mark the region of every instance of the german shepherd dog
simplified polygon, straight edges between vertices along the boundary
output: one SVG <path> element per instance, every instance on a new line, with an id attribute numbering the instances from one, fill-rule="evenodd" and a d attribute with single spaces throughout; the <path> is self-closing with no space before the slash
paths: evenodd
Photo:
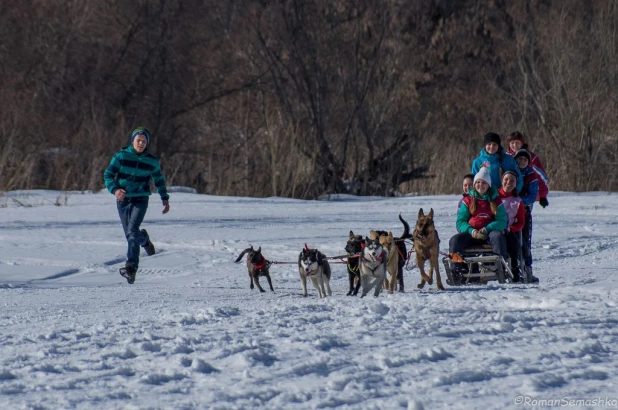
<path id="1" fill-rule="evenodd" d="M 345 247 L 345 250 L 348 255 L 347 264 L 347 268 L 349 283 L 349 290 L 346 296 L 357 296 L 361 285 L 360 280 L 359 266 L 360 256 L 364 243 L 364 239 L 362 235 L 355 235 L 351 229 L 350 231 L 348 240 Z"/>
<path id="2" fill-rule="evenodd" d="M 303 297 L 307 297 L 307 279 L 308 277 L 318 292 L 320 298 L 324 298 L 326 296 L 332 296 L 332 292 L 330 287 L 331 269 L 327 259 L 323 254 L 316 249 L 309 249 L 306 245 L 299 254 L 298 265 L 302 289 L 303 293 Z"/>
<path id="3" fill-rule="evenodd" d="M 396 276 L 398 284 L 398 288 L 400 292 L 404 292 L 404 282 L 403 267 L 405 266 L 407 254 L 407 248 L 405 243 L 405 239 L 414 239 L 410 233 L 410 225 L 404 220 L 400 213 L 399 218 L 404 227 L 404 231 L 400 237 L 394 237 L 393 239 L 396 246 L 396 250 L 398 254 L 397 258 L 397 272 Z M 381 230 L 374 231 L 379 237 L 388 236 L 389 232 Z M 389 293 L 395 290 L 395 284 L 394 280 L 390 280 L 388 285 L 389 287 Z M 392 273 L 393 269 L 388 270 L 391 274 L 391 278 L 395 278 Z M 389 253 L 389 258 L 395 258 L 395 255 L 391 256 Z M 388 249 L 390 248 L 386 247 L 384 248 Z M 395 266 L 393 263 L 391 266 Z"/>
<path id="4" fill-rule="evenodd" d="M 248 272 L 250 279 L 250 289 L 254 289 L 254 283 L 261 292 L 265 292 L 259 282 L 259 276 L 265 276 L 268 282 L 271 291 L 274 291 L 269 271 L 269 267 L 270 263 L 265 259 L 261 252 L 261 246 L 256 251 L 252 246 L 242 251 L 235 261 L 235 264 L 239 262 L 245 254 L 248 254 L 246 260 Z"/>
<path id="5" fill-rule="evenodd" d="M 362 290 L 361 298 L 367 295 L 375 287 L 374 296 L 377 297 L 381 291 L 386 274 L 386 253 L 379 241 L 379 237 L 375 231 L 370 231 L 370 237 L 365 238 L 365 244 L 360 256 L 359 267 Z M 372 235 L 376 239 L 371 239 Z"/>
<path id="6" fill-rule="evenodd" d="M 434 225 L 433 216 L 434 213 L 432 207 L 428 215 L 424 215 L 423 209 L 420 207 L 415 229 L 413 233 L 414 243 L 414 247 L 416 255 L 416 263 L 419 268 L 421 277 L 421 281 L 418 285 L 419 289 L 423 288 L 426 283 L 433 285 L 433 274 L 435 270 L 438 290 L 444 290 L 441 280 L 438 257 L 439 257 L 439 247 L 440 239 Z M 426 275 L 424 266 L 426 260 L 429 260 L 430 266 L 429 276 Z"/>

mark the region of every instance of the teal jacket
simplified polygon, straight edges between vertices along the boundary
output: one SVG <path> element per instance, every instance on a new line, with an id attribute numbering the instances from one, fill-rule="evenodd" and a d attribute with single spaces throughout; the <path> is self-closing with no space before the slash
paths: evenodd
<path id="1" fill-rule="evenodd" d="M 469 189 L 469 196 L 465 197 L 458 211 L 456 225 L 457 232 L 465 232 L 472 234 L 474 228 L 471 223 L 474 219 L 484 216 L 492 220 L 485 226 L 486 232 L 497 231 L 502 231 L 506 228 L 508 221 L 508 215 L 505 207 L 501 200 L 497 189 L 492 187 L 482 196 L 474 189 Z M 474 215 L 470 212 L 469 207 L 472 201 L 472 197 L 476 199 L 477 205 L 476 210 Z M 497 206 L 496 213 L 492 218 L 489 204 L 492 200 Z"/>
<path id="2" fill-rule="evenodd" d="M 168 200 L 169 196 L 167 192 L 164 176 L 162 174 L 160 164 L 157 158 L 146 151 L 140 155 L 130 145 L 123 148 L 113 156 L 108 167 L 104 173 L 104 178 L 105 184 L 110 193 L 114 193 L 118 189 L 124 189 L 126 193 L 125 197 L 132 198 L 151 195 L 150 183 L 151 177 L 162 200 Z"/>
<path id="3" fill-rule="evenodd" d="M 488 154 L 484 148 L 481 149 L 478 157 L 474 159 L 471 168 L 471 173 L 476 175 L 483 166 L 489 167 L 492 182 L 491 186 L 497 190 L 502 187 L 502 174 L 507 171 L 512 171 L 517 175 L 516 192 L 521 192 L 524 183 L 523 178 L 514 157 L 507 154 L 504 148 L 500 147 L 498 153 L 492 154 Z"/>

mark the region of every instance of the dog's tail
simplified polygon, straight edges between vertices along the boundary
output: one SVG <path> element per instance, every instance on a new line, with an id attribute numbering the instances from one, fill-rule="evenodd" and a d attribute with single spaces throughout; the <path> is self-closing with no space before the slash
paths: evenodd
<path id="1" fill-rule="evenodd" d="M 246 248 L 248 249 L 243 250 L 234 262 L 235 263 L 236 263 L 240 262 L 242 258 L 246 253 L 251 251 L 251 248 Z"/>
<path id="2" fill-rule="evenodd" d="M 402 217 L 400 213 L 399 215 L 399 219 L 402 223 L 404 226 L 404 231 L 400 238 L 401 239 L 403 240 L 408 239 L 412 239 L 413 241 L 413 237 L 410 232 L 410 227 L 408 223 Z"/>

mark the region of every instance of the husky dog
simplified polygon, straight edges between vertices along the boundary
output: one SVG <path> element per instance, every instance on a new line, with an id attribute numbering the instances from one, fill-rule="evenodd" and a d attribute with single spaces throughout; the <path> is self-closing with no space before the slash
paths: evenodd
<path id="1" fill-rule="evenodd" d="M 362 235 L 355 235 L 350 229 L 348 240 L 346 244 L 345 249 L 348 255 L 347 264 L 347 268 L 349 283 L 349 290 L 346 296 L 357 296 L 360 288 L 360 284 L 359 263 L 360 259 L 359 257 L 364 243 L 364 239 Z"/>
<path id="2" fill-rule="evenodd" d="M 444 290 L 441 280 L 438 257 L 439 257 L 439 247 L 440 239 L 434 225 L 433 216 L 434 213 L 432 207 L 428 215 L 424 215 L 423 209 L 419 208 L 418 218 L 415 229 L 413 233 L 414 241 L 414 247 L 416 254 L 416 263 L 419 268 L 421 277 L 421 281 L 418 285 L 419 289 L 424 287 L 425 283 L 432 285 L 433 281 L 433 275 L 435 270 L 438 290 Z M 425 274 L 425 261 L 428 260 L 430 265 L 429 276 Z"/>
<path id="3" fill-rule="evenodd" d="M 250 289 L 254 289 L 254 283 L 261 292 L 265 292 L 259 282 L 259 276 L 265 276 L 268 282 L 271 291 L 274 291 L 269 271 L 269 267 L 270 263 L 265 259 L 261 253 L 261 246 L 256 251 L 252 246 L 242 251 L 235 261 L 235 264 L 239 262 L 246 253 L 247 255 L 247 267 L 250 280 Z"/>
<path id="4" fill-rule="evenodd" d="M 393 291 L 398 287 L 399 292 L 404 292 L 404 280 L 403 269 L 406 263 L 407 253 L 407 248 L 405 242 L 406 239 L 414 240 L 410 232 L 410 225 L 404 220 L 400 213 L 399 218 L 405 228 L 401 236 L 393 238 L 396 245 L 396 250 L 398 254 L 397 268 L 397 284 L 393 283 Z M 376 236 L 370 239 L 375 239 L 378 237 L 388 236 L 388 232 L 383 230 L 374 230 Z M 389 251 L 389 261 L 392 261 L 395 256 Z M 390 290 L 391 286 L 390 285 L 392 281 L 390 281 L 388 285 Z M 392 268 L 387 271 L 392 273 Z M 385 245 L 385 249 L 389 249 L 389 247 Z"/>
<path id="5" fill-rule="evenodd" d="M 332 292 L 330 287 L 331 269 L 326 257 L 316 249 L 309 249 L 306 244 L 305 246 L 299 254 L 298 265 L 301 283 L 303 293 L 303 297 L 307 297 L 307 278 L 310 278 L 311 282 L 318 292 L 320 298 L 324 298 L 326 296 L 332 296 Z"/>
<path id="6" fill-rule="evenodd" d="M 379 241 L 379 235 L 374 231 L 370 231 L 370 237 L 365 238 L 365 245 L 361 254 L 359 263 L 360 269 L 360 274 L 362 289 L 361 297 L 366 296 L 368 292 L 375 287 L 374 296 L 379 296 L 386 274 L 386 259 L 387 255 Z M 371 239 L 372 236 L 377 239 Z"/>

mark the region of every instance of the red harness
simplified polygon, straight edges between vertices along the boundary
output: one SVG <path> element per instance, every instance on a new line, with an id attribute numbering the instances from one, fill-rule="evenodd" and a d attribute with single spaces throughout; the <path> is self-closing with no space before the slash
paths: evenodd
<path id="1" fill-rule="evenodd" d="M 254 268 L 254 269 L 259 270 L 263 269 L 265 267 L 266 263 L 266 259 L 262 256 L 262 258 L 259 263 L 255 264 L 252 264 Z M 248 255 L 247 260 L 250 261 L 250 257 Z"/>

